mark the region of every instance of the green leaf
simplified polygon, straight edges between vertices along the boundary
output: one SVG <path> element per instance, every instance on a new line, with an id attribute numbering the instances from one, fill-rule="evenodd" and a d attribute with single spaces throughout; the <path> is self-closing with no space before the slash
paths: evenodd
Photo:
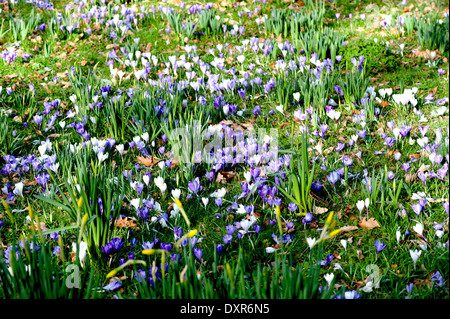
<path id="1" fill-rule="evenodd" d="M 43 196 L 39 195 L 34 195 L 36 198 L 53 205 L 58 207 L 69 213 L 73 212 L 72 211 L 71 208 L 70 208 L 63 204 L 55 200 L 47 198 Z"/>
<path id="2" fill-rule="evenodd" d="M 45 235 L 60 231 L 62 231 L 78 228 L 80 227 L 76 225 L 72 225 L 74 226 L 59 227 L 61 228 L 51 229 L 47 230 L 42 232 L 43 235 Z"/>

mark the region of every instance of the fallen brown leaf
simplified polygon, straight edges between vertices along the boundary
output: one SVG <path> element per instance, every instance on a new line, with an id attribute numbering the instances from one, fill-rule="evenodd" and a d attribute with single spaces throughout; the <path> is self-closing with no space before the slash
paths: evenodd
<path id="1" fill-rule="evenodd" d="M 409 173 L 405 175 L 405 181 L 406 183 L 410 183 L 414 181 L 417 177 L 417 174 L 415 173 Z"/>
<path id="2" fill-rule="evenodd" d="M 378 227 L 380 227 L 379 223 L 372 217 L 373 218 L 369 218 L 369 220 L 366 220 L 366 218 L 361 219 L 357 225 L 365 229 L 372 229 Z"/>
<path id="3" fill-rule="evenodd" d="M 328 208 L 326 208 L 315 206 L 314 209 L 314 214 L 319 214 L 319 215 L 327 212 L 328 210 Z"/>
<path id="4" fill-rule="evenodd" d="M 216 179 L 216 182 L 222 183 L 226 183 L 228 180 L 232 180 L 234 177 L 238 175 L 239 174 L 233 171 L 226 171 L 228 172 L 223 171 L 221 172 L 219 172 Z"/>
<path id="5" fill-rule="evenodd" d="M 364 255 L 363 255 L 361 250 L 357 250 L 357 255 L 360 260 L 362 260 L 364 257 Z"/>
<path id="6" fill-rule="evenodd" d="M 141 156 L 137 156 L 136 159 L 139 163 L 144 165 L 148 167 L 150 167 L 154 165 L 160 161 L 162 160 L 153 156 L 147 157 Z"/>
<path id="7" fill-rule="evenodd" d="M 221 183 L 226 183 L 226 179 L 225 176 L 220 173 L 219 172 L 216 178 L 216 182 Z"/>
<path id="8" fill-rule="evenodd" d="M 136 221 L 127 217 L 123 218 L 120 217 L 120 218 L 116 220 L 114 225 L 117 227 L 124 228 L 128 228 L 135 229 L 136 227 Z"/>
<path id="9" fill-rule="evenodd" d="M 428 165 L 422 164 L 418 170 L 417 173 L 429 171 L 431 167 L 431 165 Z"/>
<path id="10" fill-rule="evenodd" d="M 355 226 L 347 225 L 349 226 L 344 226 L 340 228 L 340 230 L 341 232 L 352 231 L 359 229 L 357 228 L 359 227 Z"/>

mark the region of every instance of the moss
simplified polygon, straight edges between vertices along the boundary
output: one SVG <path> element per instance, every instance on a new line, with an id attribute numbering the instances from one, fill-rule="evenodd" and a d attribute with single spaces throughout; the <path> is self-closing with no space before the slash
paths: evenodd
<path id="1" fill-rule="evenodd" d="M 359 39 L 356 41 L 349 41 L 344 47 L 340 49 L 340 53 L 342 56 L 344 65 L 348 64 L 351 65 L 351 60 L 353 57 L 364 56 L 367 62 L 366 69 L 373 75 L 383 72 L 390 71 L 388 72 L 394 71 L 400 66 L 402 57 L 393 53 L 380 43 L 375 43 L 373 39 Z"/>

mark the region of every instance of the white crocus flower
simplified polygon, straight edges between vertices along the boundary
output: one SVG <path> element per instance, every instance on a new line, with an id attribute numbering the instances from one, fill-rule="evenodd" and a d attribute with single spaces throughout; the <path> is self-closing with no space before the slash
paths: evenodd
<path id="1" fill-rule="evenodd" d="M 241 204 L 239 204 L 239 206 L 237 210 L 236 209 L 236 214 L 247 214 L 247 211 L 245 210 L 245 206 Z"/>
<path id="2" fill-rule="evenodd" d="M 363 210 L 365 205 L 363 204 L 365 204 L 363 200 L 359 200 L 356 204 L 357 207 L 359 211 L 359 212 L 361 216 L 362 210 Z"/>
<path id="3" fill-rule="evenodd" d="M 413 230 L 421 236 L 423 236 L 423 225 L 421 223 L 417 223 L 414 227 L 413 225 Z"/>
<path id="4" fill-rule="evenodd" d="M 369 198 L 366 198 L 364 204 L 367 210 L 369 208 L 370 202 Z"/>
<path id="5" fill-rule="evenodd" d="M 13 194 L 17 196 L 23 197 L 23 190 L 24 184 L 22 182 L 18 182 L 20 183 L 15 184 L 15 187 L 13 191 Z"/>
<path id="6" fill-rule="evenodd" d="M 130 204 L 134 207 L 135 207 L 136 210 L 138 210 L 140 205 L 140 198 L 136 198 L 131 200 L 130 199 Z"/>
<path id="7" fill-rule="evenodd" d="M 144 182 L 146 186 L 148 186 L 150 181 L 150 177 L 148 175 L 144 175 L 143 178 L 143 182 Z"/>
<path id="8" fill-rule="evenodd" d="M 422 252 L 423 251 L 415 250 L 410 250 L 410 255 L 414 263 L 414 267 L 416 267 L 416 265 L 417 261 L 420 256 Z"/>
<path id="9" fill-rule="evenodd" d="M 310 237 L 306 238 L 306 240 L 310 249 L 311 250 L 315 244 L 316 243 L 316 239 L 314 238 L 308 238 Z"/>
<path id="10" fill-rule="evenodd" d="M 165 192 L 167 188 L 167 184 L 163 182 L 165 181 L 164 180 L 161 176 L 157 176 L 159 177 L 155 178 L 154 182 L 156 185 L 161 191 L 163 193 Z"/>
<path id="11" fill-rule="evenodd" d="M 346 251 L 347 247 L 347 241 L 345 239 L 341 239 L 340 242 L 343 247 L 344 247 L 345 251 Z"/>
<path id="12" fill-rule="evenodd" d="M 223 198 L 226 194 L 227 191 L 226 188 L 220 188 L 222 189 L 217 190 L 210 195 L 210 197 L 216 197 Z"/>
<path id="13" fill-rule="evenodd" d="M 326 274 L 325 273 L 324 278 L 327 282 L 329 287 L 330 285 L 331 287 L 331 284 L 334 278 L 334 274 L 332 273 L 328 273 L 330 274 Z"/>
<path id="14" fill-rule="evenodd" d="M 86 258 L 87 248 L 87 243 L 83 241 L 82 240 L 79 244 L 80 251 L 79 252 L 79 258 L 82 266 L 83 266 L 85 258 Z M 73 242 L 72 244 L 73 252 L 76 253 L 77 253 L 77 247 L 76 243 Z"/>
<path id="15" fill-rule="evenodd" d="M 100 163 L 107 159 L 109 155 L 108 153 L 99 152 L 98 154 L 97 152 L 98 159 Z"/>
<path id="16" fill-rule="evenodd" d="M 244 178 L 245 178 L 247 183 L 250 183 L 251 179 L 251 173 L 249 170 L 248 172 L 244 172 Z"/>
<path id="17" fill-rule="evenodd" d="M 368 281 L 364 287 L 363 286 L 362 290 L 367 293 L 369 292 L 372 292 L 373 290 L 373 281 Z"/>
<path id="18" fill-rule="evenodd" d="M 46 152 L 47 150 L 47 145 L 45 144 L 43 144 L 39 146 L 38 149 L 39 152 L 42 157 Z"/>
<path id="19" fill-rule="evenodd" d="M 174 204 L 176 205 L 173 205 L 173 209 L 171 210 L 170 215 L 171 218 L 175 218 L 178 217 L 180 209 L 178 205 Z"/>
<path id="20" fill-rule="evenodd" d="M 178 199 L 180 199 L 181 194 L 181 190 L 179 189 L 175 189 L 171 191 L 172 196 Z"/>
<path id="21" fill-rule="evenodd" d="M 124 145 L 122 144 L 118 144 L 120 145 L 116 145 L 116 149 L 122 157 L 124 150 Z"/>
<path id="22" fill-rule="evenodd" d="M 268 253 L 272 253 L 280 249 L 276 249 L 271 247 L 267 247 L 265 249 L 267 254 Z"/>
<path id="23" fill-rule="evenodd" d="M 397 243 L 399 243 L 401 235 L 401 233 L 399 229 L 397 229 L 396 234 Z"/>

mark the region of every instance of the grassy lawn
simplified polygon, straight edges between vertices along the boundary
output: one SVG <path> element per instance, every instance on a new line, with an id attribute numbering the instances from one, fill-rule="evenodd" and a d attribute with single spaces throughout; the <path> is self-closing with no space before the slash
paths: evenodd
<path id="1" fill-rule="evenodd" d="M 32 2 L 6 0 L 0 3 L 0 215 L 0 298 L 53 298 L 226 299 L 449 299 L 448 219 L 449 63 L 449 1 L 309 1 L 130 1 L 112 0 Z M 74 290 L 67 283 L 73 268 L 80 273 L 74 282 L 82 288 Z"/>

